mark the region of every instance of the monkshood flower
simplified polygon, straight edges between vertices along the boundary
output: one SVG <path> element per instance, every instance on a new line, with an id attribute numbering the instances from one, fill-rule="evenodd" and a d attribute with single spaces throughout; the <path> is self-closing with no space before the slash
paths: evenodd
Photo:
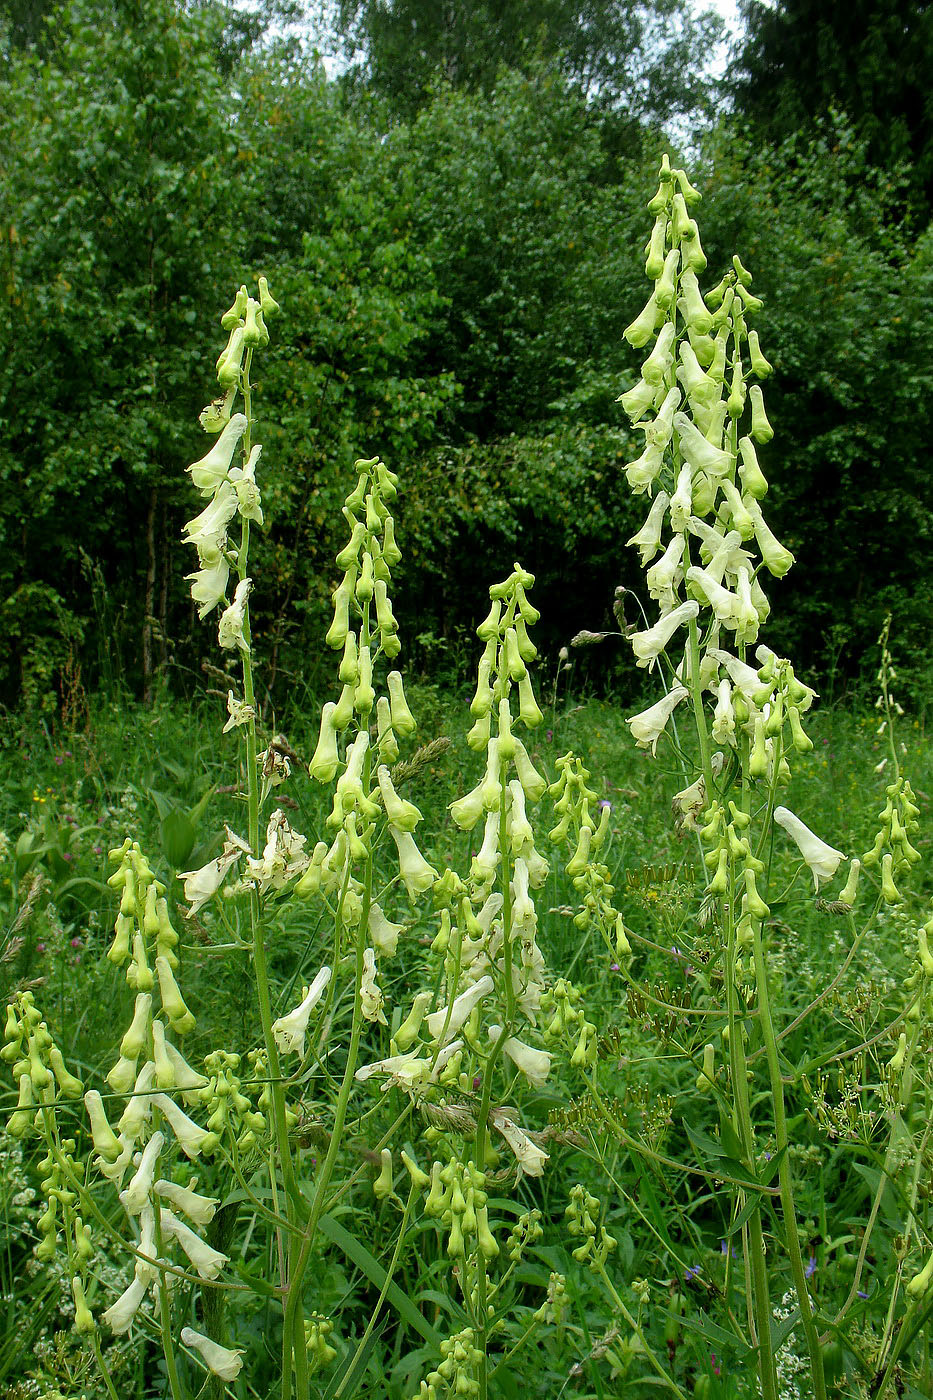
<path id="1" fill-rule="evenodd" d="M 207 1225 L 213 1218 L 220 1200 L 201 1195 L 189 1187 L 184 1187 L 161 1178 L 154 1183 L 153 1191 L 156 1196 L 170 1201 L 172 1205 L 183 1211 L 194 1223 L 202 1227 Z"/>
<path id="2" fill-rule="evenodd" d="M 128 1214 L 133 1215 L 139 1214 L 148 1201 L 154 1178 L 158 1158 L 165 1140 L 162 1132 L 156 1132 L 151 1138 L 142 1154 L 136 1171 L 129 1185 L 121 1195 L 121 1203 Z"/>
<path id="3" fill-rule="evenodd" d="M 228 475 L 235 450 L 247 427 L 247 419 L 244 413 L 237 413 L 230 418 L 211 450 L 201 459 L 185 468 L 191 476 L 193 484 L 203 497 L 212 497 Z"/>
<path id="4" fill-rule="evenodd" d="M 814 878 L 814 889 L 818 890 L 821 883 L 832 879 L 840 863 L 845 858 L 843 853 L 831 847 L 815 835 L 804 823 L 785 807 L 779 806 L 774 809 L 774 820 L 787 831 L 798 847 Z"/>
<path id="5" fill-rule="evenodd" d="M 271 889 L 281 889 L 306 868 L 310 860 L 305 851 L 306 837 L 293 830 L 281 809 L 276 807 L 267 824 L 266 841 L 261 860 L 250 856 L 247 861 L 251 879 L 255 881 L 261 893 Z"/>
<path id="6" fill-rule="evenodd" d="M 249 854 L 249 846 L 229 828 L 225 827 L 227 838 L 221 855 L 197 870 L 179 873 L 178 878 L 183 880 L 185 896 L 189 903 L 187 917 L 192 917 L 210 900 L 220 887 L 232 866 L 245 854 Z"/>
<path id="7" fill-rule="evenodd" d="M 223 649 L 238 649 L 245 652 L 250 650 L 244 635 L 244 626 L 247 601 L 252 588 L 252 579 L 244 578 L 237 583 L 233 601 L 224 611 L 220 619 L 218 631 L 218 642 Z"/>
<path id="8" fill-rule="evenodd" d="M 148 1282 L 135 1275 L 133 1280 L 124 1292 L 102 1315 L 104 1321 L 116 1335 L 121 1335 L 127 1332 L 146 1294 Z"/>
<path id="9" fill-rule="evenodd" d="M 655 704 L 639 714 L 626 720 L 631 729 L 637 748 L 650 748 L 652 755 L 656 753 L 657 743 L 667 724 L 675 708 L 689 695 L 689 691 L 682 685 L 674 685 L 668 694 Z"/>
<path id="10" fill-rule="evenodd" d="M 545 1164 L 549 1159 L 549 1154 L 537 1145 L 517 1124 L 514 1117 L 514 1110 L 503 1108 L 493 1108 L 490 1114 L 490 1119 L 493 1125 L 506 1141 L 516 1157 L 521 1172 L 529 1176 L 542 1176 Z"/>
<path id="11" fill-rule="evenodd" d="M 174 1239 L 181 1247 L 202 1279 L 210 1281 L 216 1279 L 223 1267 L 229 1260 L 229 1256 L 211 1247 L 183 1222 L 167 1207 L 162 1207 L 160 1211 L 160 1223 L 164 1239 Z"/>
<path id="12" fill-rule="evenodd" d="M 691 600 L 682 603 L 670 612 L 662 616 L 652 628 L 633 634 L 631 640 L 638 666 L 650 668 L 667 645 L 678 628 L 699 615 L 699 604 L 695 601 Z"/>
<path id="13" fill-rule="evenodd" d="M 210 1372 L 224 1380 L 229 1381 L 235 1380 L 242 1367 L 241 1350 L 227 1348 L 186 1326 L 181 1333 L 181 1340 L 184 1345 L 194 1348 L 199 1354 Z"/>
<path id="14" fill-rule="evenodd" d="M 443 1035 L 445 1041 L 455 1036 L 467 1021 L 475 1006 L 493 990 L 495 985 L 491 976 L 484 975 L 447 1005 L 425 1018 L 425 1024 L 431 1037 L 436 1041 Z"/>
<path id="15" fill-rule="evenodd" d="M 257 443 L 252 447 L 246 464 L 241 468 L 233 468 L 229 473 L 229 480 L 233 483 L 237 498 L 238 510 L 241 519 L 248 520 L 261 526 L 263 522 L 263 514 L 261 506 L 261 494 L 255 480 L 255 472 L 262 450 L 262 445 Z"/>
<path id="16" fill-rule="evenodd" d="M 192 1161 L 203 1152 L 210 1154 L 218 1144 L 218 1134 L 202 1128 L 194 1122 L 166 1094 L 155 1094 L 152 1101 L 161 1111 L 171 1127 L 180 1146 L 187 1157 Z"/>
<path id="17" fill-rule="evenodd" d="M 531 1047 L 516 1037 L 508 1037 L 503 1041 L 502 1050 L 535 1088 L 542 1088 L 548 1077 L 551 1065 L 551 1056 L 548 1052 Z M 496 1041 L 502 1032 L 502 1027 L 497 1025 L 487 1027 L 487 1034 L 491 1040 Z"/>
<path id="18" fill-rule="evenodd" d="M 316 1007 L 329 983 L 332 975 L 331 968 L 325 965 L 321 969 L 310 986 L 305 991 L 301 1003 L 291 1012 L 272 1023 L 272 1030 L 278 1049 L 283 1053 L 294 1053 L 302 1057 L 305 1052 L 305 1037 L 312 1010 Z"/>

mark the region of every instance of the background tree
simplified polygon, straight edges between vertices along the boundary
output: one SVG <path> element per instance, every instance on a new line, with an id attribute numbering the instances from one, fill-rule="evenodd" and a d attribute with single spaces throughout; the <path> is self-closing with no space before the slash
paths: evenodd
<path id="1" fill-rule="evenodd" d="M 488 0 L 336 0 L 337 28 L 356 64 L 352 77 L 384 98 L 394 115 L 410 116 L 424 105 L 438 82 L 489 93 L 502 69 L 525 73 L 546 63 L 590 100 L 626 116 L 630 125 L 662 122 L 705 105 L 711 95 L 703 61 L 722 33 L 721 20 L 711 11 L 699 14 L 684 0 Z"/>
<path id="2" fill-rule="evenodd" d="M 768 5 L 761 0 L 739 0 L 745 28 L 730 79 L 737 110 L 758 132 L 778 141 L 808 129 L 833 107 L 846 114 L 856 134 L 864 140 L 869 163 L 889 168 L 904 163 L 912 168 L 911 196 L 914 215 L 920 227 L 933 206 L 933 100 L 928 77 L 933 59 L 933 8 L 923 0 L 784 0 Z"/>

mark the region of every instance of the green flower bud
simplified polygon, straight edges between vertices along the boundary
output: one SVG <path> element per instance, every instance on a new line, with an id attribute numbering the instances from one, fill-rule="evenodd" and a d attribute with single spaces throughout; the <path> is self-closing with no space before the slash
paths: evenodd
<path id="1" fill-rule="evenodd" d="M 763 354 L 761 350 L 757 331 L 753 330 L 748 333 L 748 345 L 752 372 L 760 379 L 765 378 L 773 372 L 773 367 Z"/>
<path id="2" fill-rule="evenodd" d="M 385 582 L 379 580 L 375 581 L 375 596 L 377 623 L 381 632 L 385 634 L 395 634 L 398 630 L 398 625 L 392 611 Z"/>
<path id="3" fill-rule="evenodd" d="M 741 462 L 739 466 L 739 474 L 742 481 L 744 492 L 757 500 L 762 498 L 767 492 L 768 485 L 759 465 L 754 445 L 751 438 L 747 436 L 740 439 L 738 444 L 741 457 Z"/>
<path id="4" fill-rule="evenodd" d="M 679 187 L 681 193 L 687 205 L 693 206 L 699 203 L 702 197 L 700 193 L 690 182 L 684 170 L 680 169 L 673 169 L 673 175 Z"/>
<path id="5" fill-rule="evenodd" d="M 930 951 L 928 943 L 928 936 L 927 929 L 924 927 L 918 931 L 918 953 L 923 974 L 928 977 L 933 977 L 933 956 Z"/>
<path id="6" fill-rule="evenodd" d="M 375 581 L 373 559 L 371 552 L 367 550 L 363 553 L 362 557 L 360 574 L 355 586 L 355 597 L 362 603 L 370 601 L 373 596 Z"/>
<path id="7" fill-rule="evenodd" d="M 384 696 L 379 696 L 376 703 L 377 727 L 377 746 L 380 760 L 384 763 L 389 764 L 395 763 L 399 756 L 399 748 L 391 721 L 391 713 L 388 698 Z"/>
<path id="8" fill-rule="evenodd" d="M 656 390 L 660 387 L 673 364 L 673 347 L 675 336 L 674 324 L 668 320 L 661 329 L 651 353 L 644 361 L 641 367 L 642 380 Z"/>
<path id="9" fill-rule="evenodd" d="M 771 911 L 760 895 L 757 890 L 755 873 L 753 869 L 747 866 L 744 871 L 744 876 L 746 891 L 743 903 L 746 911 L 755 919 L 765 919 Z"/>
<path id="10" fill-rule="evenodd" d="M 227 389 L 238 385 L 241 371 L 243 354 L 245 349 L 244 332 L 242 327 L 236 327 L 232 332 L 227 346 L 217 363 L 217 379 L 222 388 Z"/>
<path id="11" fill-rule="evenodd" d="M 149 1027 L 152 996 L 147 992 L 136 995 L 133 1019 L 121 1042 L 120 1051 L 122 1056 L 135 1061 L 145 1048 Z"/>
<path id="12" fill-rule="evenodd" d="M 81 1081 L 67 1070 L 59 1047 L 52 1045 L 48 1052 L 49 1063 L 62 1093 L 68 1097 L 73 1098 L 80 1096 L 83 1091 L 83 1085 Z"/>
<path id="13" fill-rule="evenodd" d="M 911 1299 L 918 1300 L 924 1297 L 933 1279 L 933 1254 L 921 1271 L 912 1277 L 906 1286 L 906 1292 Z"/>
<path id="14" fill-rule="evenodd" d="M 366 528 L 363 522 L 354 519 L 351 512 L 346 511 L 351 524 L 351 538 L 335 557 L 335 562 L 339 568 L 346 570 L 358 564 L 360 552 L 366 539 Z"/>
<path id="15" fill-rule="evenodd" d="M 513 757 L 515 752 L 515 740 L 511 731 L 511 725 L 512 719 L 508 697 L 504 696 L 499 700 L 498 713 L 498 757 L 506 762 Z"/>
<path id="16" fill-rule="evenodd" d="M 390 671 L 386 677 L 388 689 L 393 729 L 402 736 L 409 736 L 415 732 L 416 725 L 405 698 L 401 673 L 397 671 Z"/>
<path id="17" fill-rule="evenodd" d="M 743 265 L 738 255 L 733 255 L 733 267 L 739 284 L 745 287 L 750 286 L 752 281 L 752 275 Z"/>
<path id="18" fill-rule="evenodd" d="M 267 345 L 269 341 L 269 336 L 263 320 L 260 304 L 252 298 L 249 298 L 247 303 L 243 336 L 244 344 L 247 348 L 257 348 Z"/>
<path id="19" fill-rule="evenodd" d="M 165 1036 L 165 1028 L 160 1020 L 154 1019 L 152 1023 L 153 1053 L 153 1058 L 155 1066 L 155 1082 L 159 1089 L 171 1089 L 176 1087 L 174 1067 L 167 1054 Z"/>
<path id="20" fill-rule="evenodd" d="M 704 1049 L 703 1062 L 703 1067 L 696 1080 L 696 1087 L 702 1094 L 713 1088 L 715 1076 L 715 1047 L 711 1044 L 707 1044 Z"/>
<path id="21" fill-rule="evenodd" d="M 653 299 L 657 307 L 664 311 L 669 310 L 673 305 L 676 294 L 676 278 L 681 257 L 680 248 L 674 247 L 666 254 L 662 272 L 656 283 Z M 639 348 L 634 341 L 630 341 L 634 348 Z M 624 332 L 625 338 L 630 339 L 628 333 Z"/>
<path id="22" fill-rule="evenodd" d="M 839 895 L 839 900 L 851 906 L 855 906 L 861 865 L 859 859 L 853 858 L 850 862 L 846 883 Z"/>
<path id="23" fill-rule="evenodd" d="M 657 193 L 649 202 L 647 206 L 650 212 L 657 213 L 669 203 L 673 193 L 673 173 L 670 167 L 668 154 L 663 154 L 659 174 L 660 185 Z"/>
<path id="24" fill-rule="evenodd" d="M 345 644 L 349 628 L 349 609 L 355 578 L 355 571 L 348 570 L 340 584 L 332 595 L 335 609 L 334 620 L 325 637 L 325 644 L 334 649 L 342 649 Z"/>
<path id="25" fill-rule="evenodd" d="M 535 699 L 530 675 L 526 673 L 525 677 L 521 679 L 518 683 L 520 701 L 519 718 L 528 728 L 535 728 L 543 722 L 543 715 Z M 514 756 L 515 751 L 514 747 L 510 756 Z"/>
<path id="26" fill-rule="evenodd" d="M 388 769 L 381 765 L 377 770 L 377 779 L 388 820 L 400 830 L 409 832 L 413 831 L 422 818 L 422 814 L 414 804 L 399 797 L 392 782 Z"/>
<path id="27" fill-rule="evenodd" d="M 272 297 L 269 291 L 267 280 L 264 276 L 260 276 L 258 280 L 258 285 L 260 296 L 260 305 L 264 317 L 273 317 L 281 310 L 280 306 Z"/>
<path id="28" fill-rule="evenodd" d="M 754 384 L 749 390 L 752 412 L 752 423 L 750 435 L 757 442 L 761 444 L 766 443 L 773 438 L 773 430 L 769 422 L 765 411 L 762 392 L 760 386 Z"/>
<path id="29" fill-rule="evenodd" d="M 248 299 L 248 290 L 245 284 L 239 288 L 233 304 L 221 318 L 221 325 L 224 330 L 231 331 L 238 325 L 245 315 Z"/>
<path id="30" fill-rule="evenodd" d="M 664 319 L 664 312 L 657 299 L 654 291 L 642 310 L 623 332 L 623 336 L 634 349 L 640 349 L 647 345 Z"/>
<path id="31" fill-rule="evenodd" d="M 158 976 L 163 1010 L 169 1018 L 173 1030 L 178 1034 L 184 1034 L 195 1026 L 195 1018 L 186 1006 L 176 982 L 171 968 L 166 959 L 161 956 L 156 958 L 156 971 Z"/>
<path id="32" fill-rule="evenodd" d="M 137 930 L 133 936 L 133 957 L 127 969 L 126 980 L 131 987 L 143 992 L 150 991 L 154 984 L 154 978 L 148 963 L 144 939 L 142 932 Z"/>
<path id="33" fill-rule="evenodd" d="M 384 521 L 382 553 L 386 563 L 393 568 L 401 559 L 401 552 L 396 543 L 394 533 L 394 521 L 391 515 L 387 515 Z"/>
<path id="34" fill-rule="evenodd" d="M 881 868 L 881 888 L 882 896 L 887 904 L 903 903 L 903 897 L 895 886 L 893 876 L 893 857 L 891 853 L 887 853 L 882 857 Z"/>
<path id="35" fill-rule="evenodd" d="M 359 677 L 354 692 L 353 704 L 356 712 L 365 718 L 371 712 L 375 699 L 375 694 L 372 682 L 372 663 L 369 645 L 361 644 L 358 649 Z"/>
<path id="36" fill-rule="evenodd" d="M 381 1163 L 381 1170 L 373 1185 L 374 1193 L 377 1199 L 383 1200 L 393 1194 L 394 1190 L 391 1149 L 383 1148 L 380 1153 Z"/>
<path id="37" fill-rule="evenodd" d="M 646 277 L 653 281 L 660 277 L 664 267 L 665 251 L 665 245 L 668 223 L 666 214 L 662 213 L 657 217 L 648 243 L 645 248 L 645 255 L 646 259 L 645 270 Z"/>
<path id="38" fill-rule="evenodd" d="M 709 333 L 713 324 L 713 320 L 700 294 L 696 273 L 687 267 L 681 274 L 680 283 L 681 296 L 678 300 L 678 307 L 687 326 L 693 329 L 696 334 L 705 335 Z"/>

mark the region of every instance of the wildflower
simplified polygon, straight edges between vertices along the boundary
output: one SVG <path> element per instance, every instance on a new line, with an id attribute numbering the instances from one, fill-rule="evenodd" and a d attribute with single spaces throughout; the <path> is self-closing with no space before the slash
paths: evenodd
<path id="1" fill-rule="evenodd" d="M 263 522 L 260 491 L 255 481 L 255 471 L 262 449 L 261 444 L 255 444 L 244 467 L 231 470 L 228 478 L 234 484 L 240 517 L 262 526 Z"/>
<path id="2" fill-rule="evenodd" d="M 698 616 L 699 612 L 699 605 L 694 599 L 681 604 L 676 608 L 661 617 L 652 628 L 633 634 L 631 640 L 638 666 L 650 668 L 667 645 L 676 630 L 682 625 Z"/>
<path id="3" fill-rule="evenodd" d="M 229 717 L 223 728 L 222 732 L 226 733 L 232 729 L 246 724 L 255 717 L 255 707 L 244 701 L 238 700 L 231 689 L 227 697 L 227 708 Z"/>
<path id="4" fill-rule="evenodd" d="M 443 1033 L 445 1042 L 455 1036 L 468 1019 L 474 1008 L 494 987 L 493 980 L 487 973 L 463 992 L 451 1003 L 441 1008 L 427 1017 L 425 1023 L 429 1034 L 436 1042 Z"/>
<path id="5" fill-rule="evenodd" d="M 814 878 L 814 889 L 818 890 L 821 883 L 832 878 L 844 857 L 843 853 L 831 847 L 818 838 L 804 823 L 785 807 L 779 806 L 774 809 L 774 820 L 787 831 L 797 845 Z"/>
<path id="6" fill-rule="evenodd" d="M 244 578 L 237 583 L 233 602 L 225 610 L 221 616 L 218 631 L 218 642 L 221 647 L 227 649 L 238 648 L 246 653 L 250 650 L 244 634 L 245 610 L 248 597 L 252 587 L 252 579 Z"/>
<path id="7" fill-rule="evenodd" d="M 324 965 L 310 986 L 304 990 L 302 1003 L 287 1015 L 279 1018 L 271 1025 L 277 1047 L 283 1053 L 295 1053 L 303 1057 L 305 1050 L 305 1037 L 311 1012 L 320 1000 L 331 978 L 331 967 Z"/>
<path id="8" fill-rule="evenodd" d="M 223 482 L 209 505 L 197 516 L 185 524 L 183 532 L 184 541 L 197 547 L 200 556 L 202 550 L 210 554 L 222 548 L 226 535 L 227 527 L 237 511 L 237 497 L 233 486 L 227 482 Z"/>
<path id="9" fill-rule="evenodd" d="M 680 685 L 675 685 L 662 699 L 641 713 L 625 721 L 629 725 L 637 747 L 645 749 L 650 747 L 653 756 L 656 752 L 657 743 L 677 705 L 689 695 L 688 689 Z"/>
<path id="10" fill-rule="evenodd" d="M 221 856 L 209 862 L 198 870 L 179 873 L 178 878 L 184 881 L 185 896 L 190 905 L 187 911 L 187 917 L 193 917 L 208 900 L 217 892 L 231 867 L 239 860 L 242 854 L 249 852 L 249 846 L 226 826 L 227 838 Z"/>
<path id="11" fill-rule="evenodd" d="M 419 894 L 423 894 L 431 889 L 437 877 L 437 872 L 426 860 L 418 849 L 411 833 L 400 830 L 390 822 L 388 828 L 395 842 L 398 852 L 400 873 L 410 899 L 415 902 Z"/>
<path id="12" fill-rule="evenodd" d="M 185 1224 L 168 1208 L 163 1207 L 160 1211 L 160 1224 L 165 1239 L 175 1239 L 189 1259 L 202 1279 L 210 1281 L 216 1279 L 223 1267 L 229 1261 L 229 1256 L 213 1248 Z"/>
<path id="13" fill-rule="evenodd" d="M 192 479 L 193 484 L 203 497 L 212 497 L 227 476 L 237 446 L 247 427 L 246 414 L 238 413 L 231 417 L 206 456 L 186 468 Z"/>
<path id="14" fill-rule="evenodd" d="M 128 1331 L 133 1319 L 143 1300 L 148 1286 L 145 1280 L 135 1277 L 127 1289 L 102 1315 L 103 1319 L 115 1334 L 119 1335 Z"/>
<path id="15" fill-rule="evenodd" d="M 169 1201 L 184 1212 L 197 1225 L 206 1226 L 213 1217 L 219 1204 L 217 1199 L 204 1196 L 190 1189 L 162 1179 L 154 1183 L 153 1190 L 156 1195 Z"/>
<path id="16" fill-rule="evenodd" d="M 506 1141 L 516 1157 L 521 1172 L 529 1176 L 543 1176 L 544 1166 L 550 1155 L 537 1145 L 517 1124 L 511 1115 L 515 1111 L 504 1108 L 494 1108 L 489 1115 L 494 1126 Z"/>
<path id="17" fill-rule="evenodd" d="M 507 1037 L 502 1044 L 502 1049 L 535 1088 L 542 1088 L 547 1080 L 551 1065 L 551 1056 L 547 1052 L 533 1048 L 515 1037 Z M 502 1032 L 502 1027 L 497 1025 L 489 1026 L 487 1032 L 490 1039 L 496 1041 Z"/>
<path id="18" fill-rule="evenodd" d="M 247 862 L 250 868 L 250 874 L 262 893 L 270 889 L 282 889 L 293 877 L 305 869 L 309 859 L 303 850 L 307 838 L 292 829 L 281 809 L 277 808 L 273 812 L 267 825 L 266 842 L 261 860 L 249 856 Z"/>
<path id="19" fill-rule="evenodd" d="M 370 905 L 368 920 L 369 934 L 375 948 L 381 956 L 394 956 L 397 950 L 399 934 L 404 930 L 405 925 L 391 922 L 386 916 L 378 902 L 374 901 Z"/>
<path id="20" fill-rule="evenodd" d="M 375 952 L 371 947 L 364 950 L 364 968 L 360 989 L 360 1001 L 363 1016 L 369 1021 L 378 1022 L 383 1025 L 387 1024 L 383 1009 L 383 994 L 376 984 L 376 971 Z"/>
<path id="21" fill-rule="evenodd" d="M 141 1155 L 135 1174 L 120 1198 L 126 1212 L 131 1215 L 139 1214 L 148 1201 L 158 1157 L 165 1140 L 162 1132 L 155 1132 Z"/>
<path id="22" fill-rule="evenodd" d="M 240 1350 L 226 1348 L 187 1326 L 181 1331 L 181 1340 L 184 1345 L 194 1348 L 201 1356 L 209 1371 L 224 1380 L 231 1381 L 236 1379 L 242 1367 L 242 1355 Z"/>
<path id="23" fill-rule="evenodd" d="M 810 1278 L 817 1272 L 817 1261 L 815 1256 L 811 1255 L 808 1259 L 805 1269 L 805 1277 Z"/>
<path id="24" fill-rule="evenodd" d="M 404 1053 L 361 1066 L 355 1071 L 355 1078 L 359 1081 L 364 1081 L 377 1074 L 390 1076 L 385 1089 L 394 1085 L 407 1090 L 422 1082 L 427 1082 L 430 1076 L 430 1064 L 421 1057 L 421 1047 L 416 1047 Z M 458 1047 L 463 1043 L 457 1042 Z"/>
<path id="25" fill-rule="evenodd" d="M 217 1134 L 202 1128 L 194 1122 L 166 1094 L 155 1094 L 152 1101 L 161 1111 L 171 1127 L 185 1155 L 191 1160 L 199 1156 L 201 1152 L 209 1153 L 214 1150 L 218 1142 Z"/>

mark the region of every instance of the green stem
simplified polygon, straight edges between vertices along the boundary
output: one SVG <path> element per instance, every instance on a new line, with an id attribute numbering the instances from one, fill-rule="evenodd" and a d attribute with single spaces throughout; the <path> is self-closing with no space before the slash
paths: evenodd
<path id="1" fill-rule="evenodd" d="M 284 1330 L 287 1336 L 293 1338 L 301 1293 L 301 1285 L 325 1202 L 325 1196 L 334 1168 L 339 1150 L 357 1063 L 363 1023 L 361 994 L 369 910 L 372 898 L 373 858 L 371 853 L 366 862 L 363 899 L 356 942 L 355 997 L 347 1061 L 335 1108 L 333 1130 L 325 1159 L 319 1171 L 311 1207 L 292 1264 L 284 1316 Z M 308 1400 L 307 1374 L 296 1376 L 296 1392 L 299 1400 Z M 282 1400 L 291 1400 L 291 1375 L 283 1373 Z"/>
<path id="2" fill-rule="evenodd" d="M 98 1367 L 111 1400 L 120 1400 L 111 1378 L 110 1373 L 103 1356 L 98 1332 L 96 1327 L 93 1333 L 93 1348 Z"/>
<path id="3" fill-rule="evenodd" d="M 391 1260 L 387 1268 L 384 1281 L 369 1321 L 357 1346 L 351 1362 L 346 1367 L 342 1381 L 334 1394 L 334 1400 L 339 1400 L 366 1345 L 375 1326 L 378 1315 L 388 1293 L 406 1235 L 407 1226 L 418 1189 L 412 1181 L 398 1236 Z"/>
<path id="4" fill-rule="evenodd" d="M 505 982 L 506 1011 L 505 1022 L 492 1047 L 485 1066 L 475 1140 L 475 1157 L 477 1170 L 484 1171 L 488 1125 L 494 1071 L 505 1041 L 513 1031 L 516 1004 L 512 976 L 512 912 L 511 867 L 508 838 L 507 814 L 508 808 L 507 763 L 503 762 L 501 770 L 499 821 L 499 839 L 501 858 L 502 925 L 503 933 L 502 965 Z M 477 1309 L 474 1321 L 477 1331 L 477 1347 L 481 1354 L 478 1372 L 478 1400 L 488 1400 L 487 1262 L 482 1250 L 477 1249 Z"/>
<path id="5" fill-rule="evenodd" d="M 826 1390 L 818 1331 L 815 1323 L 800 1246 L 791 1170 L 783 1084 L 770 1004 L 766 961 L 759 922 L 753 920 L 754 956 L 760 1027 L 766 1049 L 774 1117 L 776 1146 L 780 1154 L 779 1179 L 787 1248 L 810 1359 L 814 1400 L 825 1400 Z"/>
<path id="6" fill-rule="evenodd" d="M 685 1394 L 665 1369 L 650 1346 L 641 1327 L 629 1311 L 609 1278 L 603 1262 L 599 1260 L 596 1264 L 596 1269 L 612 1299 L 614 1305 L 632 1331 L 638 1338 L 644 1354 L 654 1370 L 678 1400 L 687 1400 Z"/>

